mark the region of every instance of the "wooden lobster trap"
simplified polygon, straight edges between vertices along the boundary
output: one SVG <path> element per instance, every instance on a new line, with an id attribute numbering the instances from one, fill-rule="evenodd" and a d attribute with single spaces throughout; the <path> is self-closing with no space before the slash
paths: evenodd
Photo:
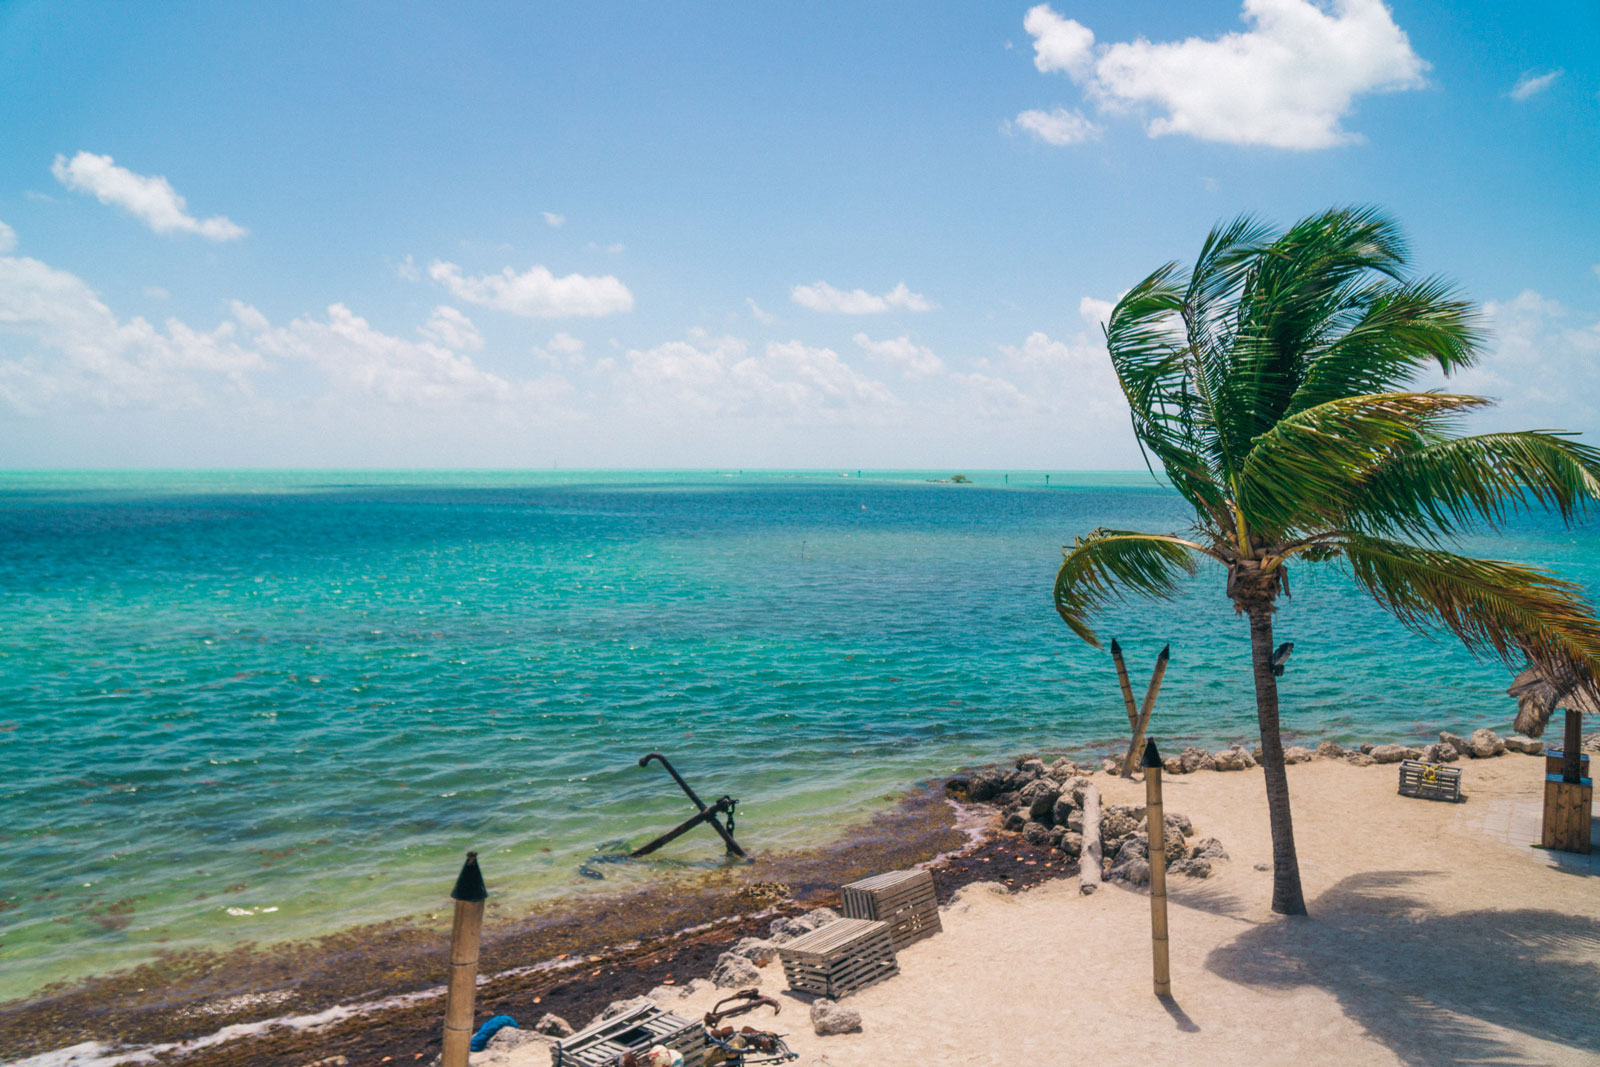
<path id="1" fill-rule="evenodd" d="M 662 1045 L 682 1053 L 685 1067 L 702 1067 L 709 1049 L 703 1026 L 651 1005 L 641 1005 L 595 1024 L 585 1030 L 560 1040 L 552 1048 L 553 1067 L 614 1067 L 627 1052 L 641 1053 L 656 1045 Z"/>
<path id="2" fill-rule="evenodd" d="M 779 947 L 778 952 L 789 988 L 832 998 L 842 997 L 897 974 L 899 969 L 888 923 L 868 919 L 845 918 L 836 920 Z"/>
<path id="3" fill-rule="evenodd" d="M 941 927 L 931 872 L 924 870 L 891 872 L 850 883 L 841 888 L 842 908 L 845 917 L 880 921 L 888 924 L 894 949 L 897 953 L 910 944 L 939 932 Z"/>
<path id="4" fill-rule="evenodd" d="M 1459 802 L 1464 799 L 1460 792 L 1461 769 L 1408 759 L 1400 763 L 1398 792 L 1402 795 L 1427 799 Z"/>

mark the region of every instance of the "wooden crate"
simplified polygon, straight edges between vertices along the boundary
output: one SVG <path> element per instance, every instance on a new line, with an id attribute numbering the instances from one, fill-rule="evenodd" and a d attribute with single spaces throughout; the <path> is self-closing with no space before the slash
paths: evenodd
<path id="1" fill-rule="evenodd" d="M 1460 791 L 1461 770 L 1439 764 L 1431 764 L 1407 759 L 1400 762 L 1399 794 L 1407 796 L 1457 802 L 1463 800 Z"/>
<path id="2" fill-rule="evenodd" d="M 835 998 L 843 997 L 894 975 L 899 971 L 888 923 L 868 919 L 845 918 L 834 921 L 779 947 L 778 952 L 789 988 Z"/>
<path id="3" fill-rule="evenodd" d="M 1578 853 L 1590 853 L 1592 848 L 1591 835 L 1593 796 L 1592 779 L 1585 778 L 1577 782 L 1565 782 L 1560 774 L 1547 774 L 1541 843 L 1545 848 Z"/>
<path id="4" fill-rule="evenodd" d="M 704 1028 L 700 1023 L 687 1020 L 652 1005 L 641 1005 L 556 1042 L 552 1049 L 553 1067 L 612 1067 L 628 1052 L 640 1053 L 658 1044 L 674 1049 L 683 1055 L 685 1067 L 702 1067 L 708 1051 Z"/>
<path id="5" fill-rule="evenodd" d="M 881 921 L 889 925 L 894 949 L 897 953 L 910 944 L 939 932 L 941 927 L 931 872 L 925 871 L 891 872 L 848 884 L 841 888 L 842 908 L 845 917 Z"/>

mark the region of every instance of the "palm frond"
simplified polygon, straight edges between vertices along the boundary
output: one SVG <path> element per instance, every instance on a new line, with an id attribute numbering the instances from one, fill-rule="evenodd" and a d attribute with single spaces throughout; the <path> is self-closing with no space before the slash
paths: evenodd
<path id="1" fill-rule="evenodd" d="M 1270 537 L 1291 533 L 1317 521 L 1337 525 L 1354 506 L 1363 488 L 1362 476 L 1397 451 L 1417 448 L 1435 439 L 1453 416 L 1491 402 L 1477 397 L 1426 392 L 1365 395 L 1333 400 L 1282 419 L 1254 442 L 1235 486 L 1236 501 L 1253 529 Z"/>
<path id="2" fill-rule="evenodd" d="M 1516 670 L 1527 659 L 1554 672 L 1593 679 L 1600 671 L 1600 625 L 1580 586 L 1537 567 L 1503 561 L 1480 559 L 1394 541 L 1355 535 L 1344 538 L 1340 546 L 1357 583 L 1409 628 L 1426 634 L 1442 628 L 1455 635 L 1472 653 L 1494 655 Z"/>
<path id="3" fill-rule="evenodd" d="M 1078 637 L 1097 648 L 1101 642 L 1085 620 L 1096 609 L 1131 594 L 1154 598 L 1168 598 L 1175 591 L 1178 575 L 1193 573 L 1195 566 L 1192 552 L 1207 550 L 1173 536 L 1100 528 L 1075 541 L 1066 551 L 1055 582 L 1054 599 L 1057 612 Z"/>
<path id="4" fill-rule="evenodd" d="M 1350 302 L 1351 321 L 1325 344 L 1309 353 L 1304 373 L 1285 409 L 1286 415 L 1349 395 L 1396 391 L 1408 384 L 1423 367 L 1432 362 L 1448 373 L 1474 364 L 1481 335 L 1475 305 L 1454 295 L 1452 288 L 1438 278 L 1407 283 L 1384 281 L 1363 287 Z"/>
<path id="5" fill-rule="evenodd" d="M 1284 415 L 1306 372 L 1309 356 L 1335 337 L 1359 314 L 1373 274 L 1397 277 L 1404 263 L 1405 247 L 1397 224 L 1374 208 L 1339 208 L 1300 221 L 1262 250 L 1239 297 L 1227 382 L 1232 395 L 1223 422 L 1225 435 L 1236 449 L 1266 430 Z"/>
<path id="6" fill-rule="evenodd" d="M 1177 266 L 1169 263 L 1141 281 L 1116 303 L 1106 329 L 1107 349 L 1130 409 L 1134 431 L 1143 449 L 1160 461 L 1173 485 L 1198 510 L 1216 517 L 1225 511 L 1224 496 L 1211 459 L 1212 420 L 1203 395 L 1194 387 L 1191 357 L 1181 318 L 1183 293 L 1176 279 Z"/>
<path id="7" fill-rule="evenodd" d="M 1544 430 L 1487 434 L 1441 440 L 1398 455 L 1372 470 L 1364 479 L 1347 517 L 1354 528 L 1373 534 L 1396 533 L 1438 540 L 1477 520 L 1499 527 L 1508 516 L 1535 506 L 1553 508 L 1568 522 L 1600 503 L 1600 450 L 1575 442 L 1565 435 Z"/>

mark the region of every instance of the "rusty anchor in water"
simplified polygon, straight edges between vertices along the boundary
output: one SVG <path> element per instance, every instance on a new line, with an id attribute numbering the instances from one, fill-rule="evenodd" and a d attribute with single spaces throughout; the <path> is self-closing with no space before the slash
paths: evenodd
<path id="1" fill-rule="evenodd" d="M 747 854 L 732 836 L 735 825 L 734 814 L 737 800 L 724 795 L 708 807 L 676 770 L 665 756 L 652 752 L 639 759 L 640 768 L 647 767 L 651 760 L 659 761 L 695 806 L 698 813 L 673 829 L 630 853 L 630 857 L 637 858 L 651 853 L 702 823 L 708 823 L 725 842 L 727 853 L 743 857 Z M 723 814 L 727 816 L 726 827 L 717 816 Z"/>

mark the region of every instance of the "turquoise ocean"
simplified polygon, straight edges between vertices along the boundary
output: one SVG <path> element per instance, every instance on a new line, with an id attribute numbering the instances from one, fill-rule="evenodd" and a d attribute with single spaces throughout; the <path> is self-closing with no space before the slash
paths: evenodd
<path id="1" fill-rule="evenodd" d="M 738 835 L 753 850 L 799 848 L 833 841 L 916 781 L 1032 749 L 1109 750 L 1126 725 L 1109 656 L 1077 642 L 1054 615 L 1049 591 L 1063 544 L 1097 526 L 1182 530 L 1189 520 L 1181 500 L 1143 473 L 966 472 L 973 485 L 937 483 L 952 472 L 556 472 L 0 473 L 0 999 L 149 959 L 154 952 L 298 938 L 438 907 L 465 848 L 476 848 L 503 904 L 608 889 L 717 859 L 716 840 L 700 829 L 649 863 L 581 869 L 597 850 L 640 843 L 690 813 L 687 801 L 643 753 L 666 752 L 704 796 L 738 796 Z M 1345 741 L 1405 739 L 1510 722 L 1506 668 L 1410 633 L 1358 595 L 1337 565 L 1297 568 L 1276 628 L 1297 646 L 1283 681 L 1284 725 L 1292 735 Z M 1220 572 L 1204 569 L 1175 603 L 1130 603 L 1104 613 L 1102 635 L 1122 639 L 1139 689 L 1164 642 L 1174 653 L 1151 731 L 1166 748 L 1255 736 L 1245 627 L 1222 598 Z M 1600 586 L 1600 526 L 1571 529 L 1538 515 L 1464 548 L 1550 566 Z"/>

